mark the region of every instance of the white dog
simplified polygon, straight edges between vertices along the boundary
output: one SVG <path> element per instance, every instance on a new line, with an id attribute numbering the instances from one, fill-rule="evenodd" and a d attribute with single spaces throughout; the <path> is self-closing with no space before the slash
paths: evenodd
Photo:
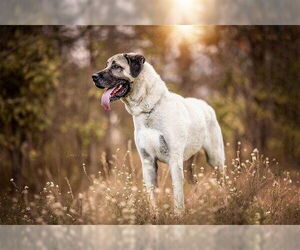
<path id="1" fill-rule="evenodd" d="M 184 211 L 183 170 L 183 162 L 189 159 L 203 148 L 207 155 L 209 164 L 214 167 L 223 168 L 225 159 L 222 134 L 214 110 L 204 101 L 193 98 L 185 98 L 169 91 L 164 82 L 149 63 L 145 61 L 145 58 L 141 55 L 133 53 L 118 54 L 110 58 L 105 69 L 93 75 L 93 79 L 97 87 L 102 88 L 108 88 L 101 98 L 102 105 L 106 110 L 110 109 L 110 102 L 120 99 L 124 102 L 127 110 L 133 117 L 134 125 L 135 129 L 134 134 L 135 141 L 142 163 L 144 182 L 149 193 L 152 206 L 156 206 L 154 190 L 157 184 L 157 160 L 169 164 L 172 181 L 174 197 L 174 205 L 175 213 L 179 214 Z"/>

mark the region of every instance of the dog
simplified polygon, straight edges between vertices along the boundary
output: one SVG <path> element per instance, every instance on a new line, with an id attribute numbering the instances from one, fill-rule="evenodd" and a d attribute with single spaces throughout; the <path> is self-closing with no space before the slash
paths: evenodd
<path id="1" fill-rule="evenodd" d="M 92 78 L 96 86 L 101 89 L 106 89 L 101 99 L 101 104 L 106 111 L 111 109 L 110 103 L 120 99 L 125 105 L 126 110 L 133 116 L 134 128 L 134 139 L 142 164 L 142 169 L 144 182 L 147 192 L 149 195 L 151 207 L 156 209 L 155 190 L 157 183 L 157 161 L 163 162 L 169 165 L 172 182 L 174 198 L 174 212 L 181 215 L 185 209 L 183 184 L 184 180 L 183 162 L 189 159 L 203 148 L 207 154 L 208 163 L 212 166 L 223 170 L 225 158 L 222 133 L 213 108 L 206 103 L 205 101 L 193 98 L 184 98 L 177 94 L 170 92 L 161 78 L 150 63 L 148 63 L 143 55 L 136 53 L 124 53 L 122 54 L 117 54 L 108 59 L 107 64 L 105 69 L 92 75 Z"/>

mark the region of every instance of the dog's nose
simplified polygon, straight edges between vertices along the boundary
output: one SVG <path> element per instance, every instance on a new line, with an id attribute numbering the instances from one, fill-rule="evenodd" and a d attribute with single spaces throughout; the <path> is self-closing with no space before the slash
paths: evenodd
<path id="1" fill-rule="evenodd" d="M 93 81 L 98 81 L 100 77 L 99 76 L 97 73 L 93 74 L 92 77 Z"/>

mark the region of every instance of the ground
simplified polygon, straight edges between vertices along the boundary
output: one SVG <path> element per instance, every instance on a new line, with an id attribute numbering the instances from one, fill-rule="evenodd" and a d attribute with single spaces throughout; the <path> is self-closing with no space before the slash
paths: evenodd
<path id="1" fill-rule="evenodd" d="M 142 182 L 141 173 L 129 163 L 125 165 L 127 157 L 131 158 L 129 150 L 121 160 L 115 159 L 112 169 L 105 169 L 106 179 L 101 171 L 95 176 L 88 176 L 83 165 L 85 176 L 90 182 L 88 189 L 81 193 L 74 194 L 67 178 L 69 190 L 63 193 L 59 186 L 52 182 L 48 182 L 42 191 L 34 193 L 26 186 L 21 189 L 11 180 L 13 191 L 1 195 L 0 206 L 0 224 L 7 224 L 190 224 L 300 224 L 300 215 L 299 174 L 281 170 L 279 163 L 275 159 L 270 160 L 255 150 L 249 155 L 249 159 L 242 162 L 238 150 L 236 158 L 232 159 L 232 163 L 226 167 L 226 178 L 218 178 L 219 171 L 193 164 L 195 184 L 185 183 L 185 194 L 186 212 L 180 217 L 174 215 L 172 206 L 172 192 L 168 168 L 164 165 L 159 166 L 159 186 L 156 190 L 158 202 L 158 216 L 151 215 L 147 197 Z"/>

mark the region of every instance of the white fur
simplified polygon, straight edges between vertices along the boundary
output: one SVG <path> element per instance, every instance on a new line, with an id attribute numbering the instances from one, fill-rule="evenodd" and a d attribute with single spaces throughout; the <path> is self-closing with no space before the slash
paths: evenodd
<path id="1" fill-rule="evenodd" d="M 129 95 L 122 99 L 125 104 L 127 110 L 133 117 L 135 142 L 141 158 L 143 171 L 144 182 L 150 194 L 150 198 L 153 206 L 155 206 L 154 192 L 153 190 L 157 183 L 156 159 L 169 164 L 173 187 L 174 197 L 175 213 L 181 213 L 184 209 L 183 178 L 183 162 L 195 154 L 203 147 L 206 152 L 211 166 L 223 168 L 225 159 L 224 153 L 222 133 L 214 111 L 206 102 L 193 98 L 185 98 L 169 91 L 164 83 L 154 69 L 149 63 L 145 62 L 144 66 L 142 71 L 132 84 L 132 89 Z M 167 152 L 161 152 L 162 144 L 162 136 L 167 144 Z"/>

